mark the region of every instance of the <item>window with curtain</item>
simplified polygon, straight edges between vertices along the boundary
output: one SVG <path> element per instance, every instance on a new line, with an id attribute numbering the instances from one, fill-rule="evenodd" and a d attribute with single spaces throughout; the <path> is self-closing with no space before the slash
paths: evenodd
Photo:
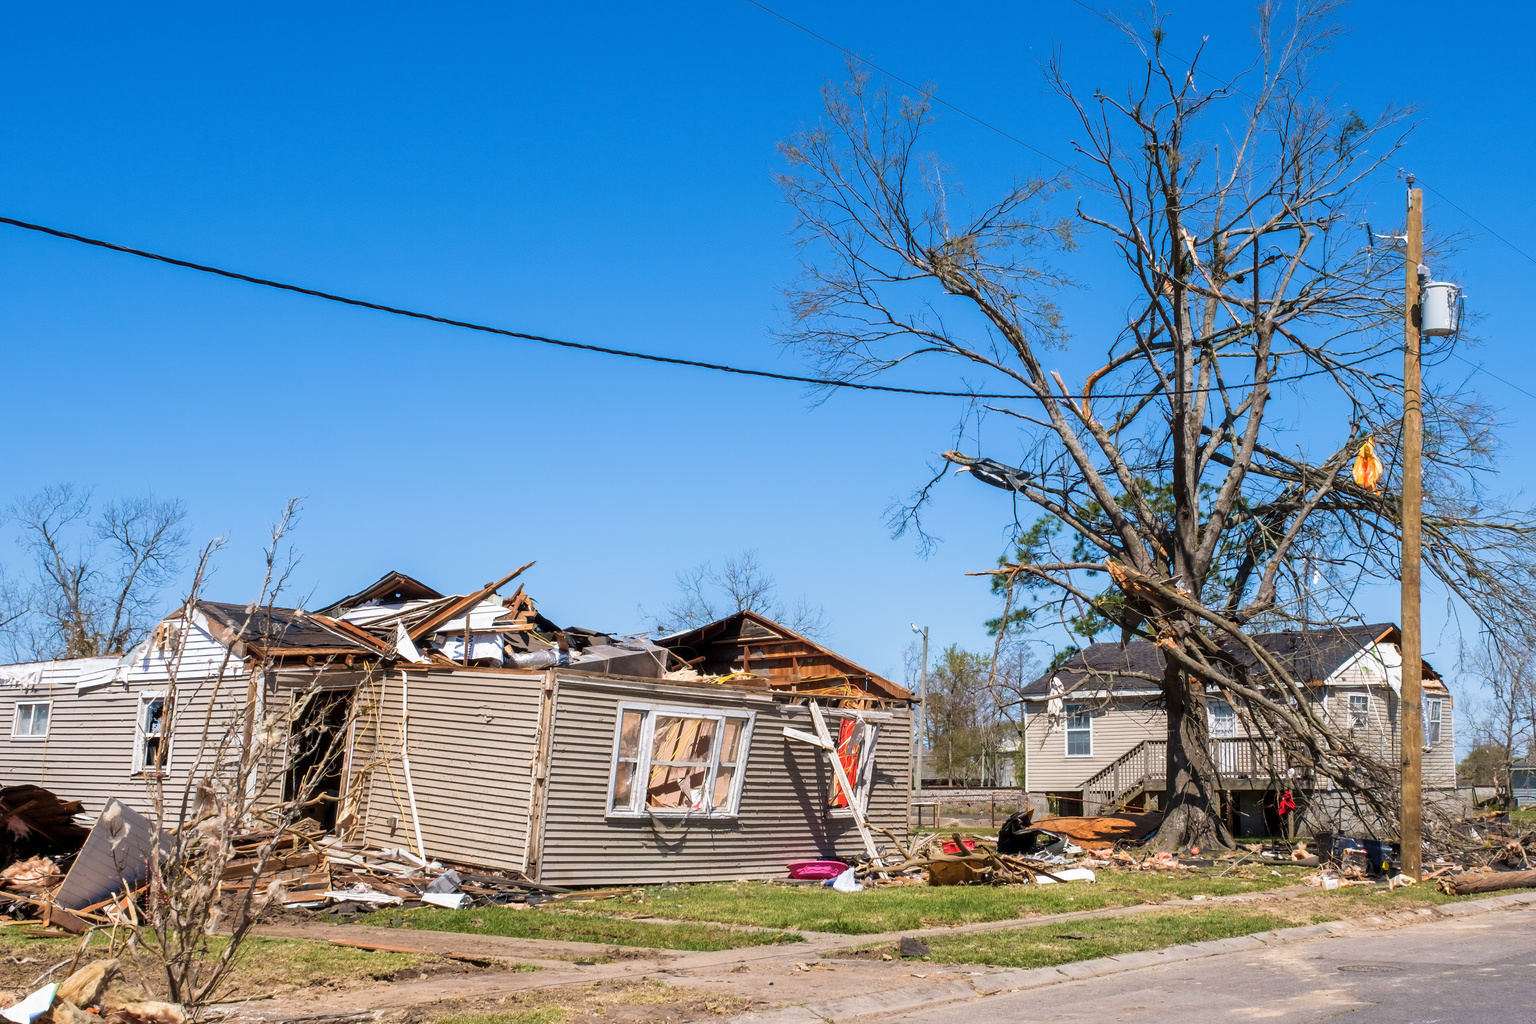
<path id="1" fill-rule="evenodd" d="M 752 713 L 649 705 L 620 704 L 617 724 L 608 803 L 609 816 L 695 816 L 728 818 L 737 815 L 752 722 Z"/>

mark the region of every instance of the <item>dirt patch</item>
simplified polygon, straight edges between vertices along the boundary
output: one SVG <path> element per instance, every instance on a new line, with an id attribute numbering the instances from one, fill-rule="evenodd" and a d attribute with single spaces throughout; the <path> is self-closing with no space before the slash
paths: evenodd
<path id="1" fill-rule="evenodd" d="M 755 1009 L 766 1009 L 769 1004 L 687 986 L 673 986 L 653 980 L 622 980 L 515 993 L 499 998 L 473 1001 L 447 1000 L 412 1007 L 397 1019 L 404 1024 L 488 1024 L 497 1019 L 523 1014 L 534 1020 L 545 1019 L 563 1024 L 645 1024 L 664 1021 L 694 1021 L 728 1017 Z"/>

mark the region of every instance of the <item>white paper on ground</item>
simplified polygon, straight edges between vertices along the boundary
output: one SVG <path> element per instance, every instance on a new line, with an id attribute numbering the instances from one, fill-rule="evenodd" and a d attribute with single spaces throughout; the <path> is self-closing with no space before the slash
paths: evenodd
<path id="1" fill-rule="evenodd" d="M 1036 881 L 1040 884 L 1053 884 L 1057 881 L 1081 881 L 1096 882 L 1096 875 L 1092 869 L 1084 868 L 1071 868 L 1063 870 L 1050 872 L 1056 877 L 1047 877 L 1042 874 L 1037 876 Z"/>
<path id="2" fill-rule="evenodd" d="M 14 1006 L 0 1012 L 5 1018 L 18 1024 L 29 1024 L 35 1018 L 51 1008 L 58 987 L 58 983 L 52 983 L 32 993 Z"/>

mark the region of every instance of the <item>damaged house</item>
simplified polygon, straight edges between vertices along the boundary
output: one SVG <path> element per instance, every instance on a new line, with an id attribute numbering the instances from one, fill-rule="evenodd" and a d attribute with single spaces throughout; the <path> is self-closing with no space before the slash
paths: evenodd
<path id="1" fill-rule="evenodd" d="M 0 784 L 35 783 L 82 801 L 93 815 L 112 797 L 150 814 L 154 787 L 182 784 L 208 765 L 210 722 L 227 746 L 251 743 L 253 728 L 275 728 L 305 742 L 277 742 L 257 784 L 274 801 L 308 795 L 307 816 L 346 841 L 408 850 L 446 863 L 514 872 L 544 884 L 573 885 L 781 877 L 789 861 L 867 855 L 875 828 L 907 835 L 912 694 L 752 611 L 658 641 L 557 625 L 542 615 L 524 589 L 500 594 L 526 567 L 469 595 L 445 595 L 398 572 L 317 612 L 197 601 L 166 619 L 147 642 L 125 656 L 0 667 L 0 710 L 13 725 L 0 747 Z"/>
<path id="2" fill-rule="evenodd" d="M 1026 790 L 1047 796 L 1066 814 L 1113 806 L 1157 804 L 1165 787 L 1167 724 L 1161 701 L 1162 653 L 1153 643 L 1094 643 L 1022 689 Z M 1397 763 L 1402 662 L 1397 625 L 1379 624 L 1260 635 L 1253 639 L 1286 662 L 1293 677 L 1307 684 L 1326 721 L 1353 736 L 1363 749 L 1387 763 Z M 1226 797 L 1228 821 L 1238 835 L 1274 835 L 1280 833 L 1277 804 L 1280 793 L 1289 788 L 1304 819 L 1321 828 L 1349 817 L 1327 779 L 1309 777 L 1303 769 L 1270 761 L 1269 746 L 1254 736 L 1242 710 L 1212 696 L 1206 704 L 1212 751 Z M 1455 793 L 1453 699 L 1441 676 L 1423 662 L 1424 746 L 1422 776 L 1426 801 L 1452 800 Z"/>

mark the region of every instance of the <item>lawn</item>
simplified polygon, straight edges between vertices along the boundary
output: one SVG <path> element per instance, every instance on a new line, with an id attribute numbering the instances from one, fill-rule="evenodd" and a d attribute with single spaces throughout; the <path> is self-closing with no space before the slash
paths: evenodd
<path id="1" fill-rule="evenodd" d="M 922 959 L 945 963 L 982 964 L 1007 967 L 1034 968 L 1244 935 L 1292 926 L 1296 921 L 1275 914 L 1234 908 L 1213 908 L 1208 910 L 1153 913 L 966 934 L 923 938 L 932 953 Z M 893 945 L 867 951 L 894 955 L 897 947 Z"/>
<path id="2" fill-rule="evenodd" d="M 1201 895 L 1216 896 L 1255 892 L 1298 882 L 1300 872 L 1288 867 L 1273 875 L 1269 867 L 1240 868 L 1225 878 L 1215 878 L 1216 870 L 1172 874 L 1101 869 L 1098 882 L 1035 886 L 965 886 L 935 887 L 912 885 L 870 888 L 850 895 L 815 886 L 790 886 L 769 882 L 716 883 L 641 890 L 636 896 L 606 904 L 607 913 L 645 914 L 661 918 L 722 923 L 753 924 L 769 928 L 861 935 L 1119 907 Z"/>
<path id="3" fill-rule="evenodd" d="M 369 918 L 369 923 L 397 923 L 406 928 L 523 938 L 599 943 L 613 945 L 697 951 L 712 951 L 763 945 L 804 941 L 803 936 L 792 932 L 727 929 L 705 924 L 672 924 L 551 909 L 478 908 L 462 910 L 424 908 L 399 912 L 393 921 L 378 921 L 378 915 Z M 605 906 L 615 906 L 610 900 Z"/>
<path id="4" fill-rule="evenodd" d="M 428 973 L 464 973 L 471 969 L 462 963 L 429 955 L 367 951 L 319 941 L 249 937 L 243 944 L 220 998 L 235 999 L 317 987 L 331 987 L 369 980 L 386 981 Z M 51 966 L 72 958 L 81 943 L 78 938 L 38 938 L 25 936 L 14 928 L 0 929 L 0 988 L 30 990 L 39 976 Z M 107 955 L 108 936 L 100 932 L 93 935 L 82 965 Z M 155 990 L 161 979 L 152 973 L 142 978 L 127 957 L 130 980 Z M 144 946 L 137 957 L 147 971 L 153 972 L 153 946 Z M 209 939 L 210 956 L 220 953 L 228 940 L 217 936 Z M 530 965 L 508 965 L 505 969 L 532 970 Z M 63 974 L 55 974 L 48 980 L 62 980 Z"/>

